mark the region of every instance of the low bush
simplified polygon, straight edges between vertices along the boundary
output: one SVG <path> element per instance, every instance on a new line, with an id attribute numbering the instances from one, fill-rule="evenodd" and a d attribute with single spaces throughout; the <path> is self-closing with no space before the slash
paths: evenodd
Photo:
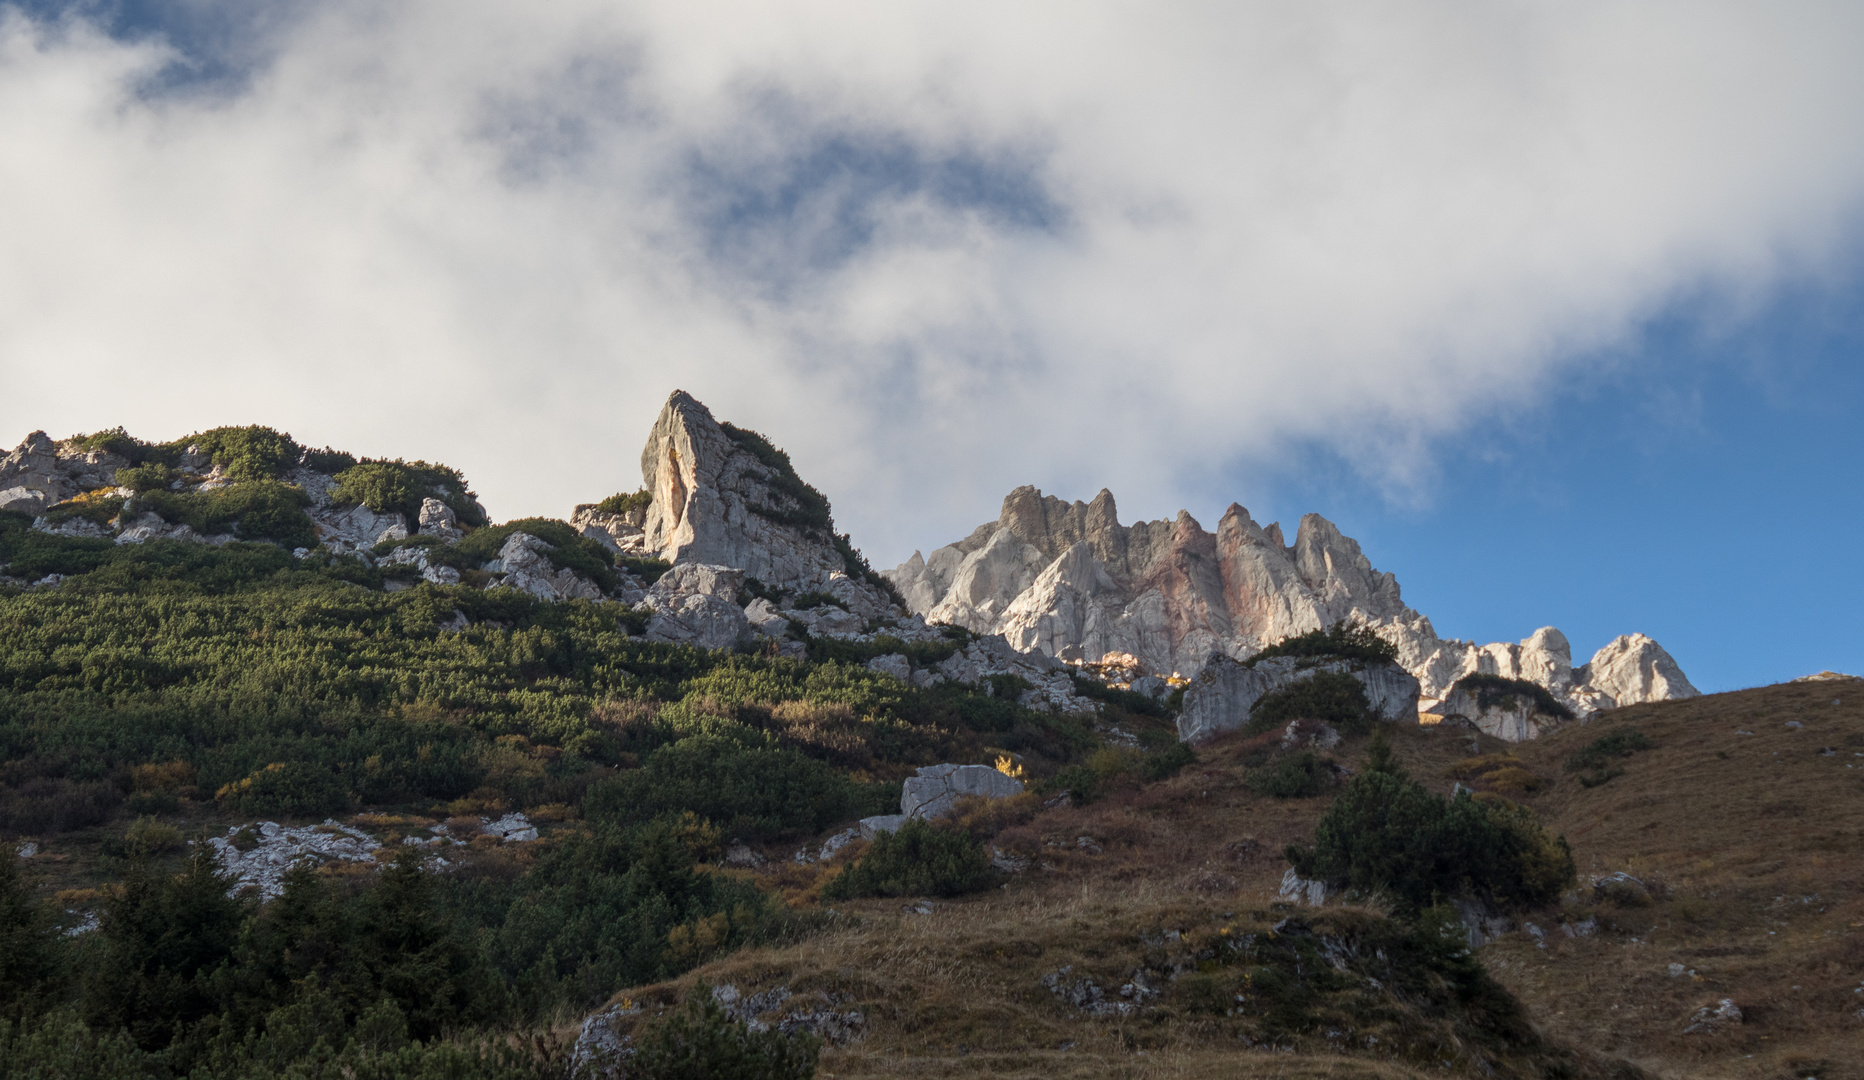
<path id="1" fill-rule="evenodd" d="M 1160 719 L 1169 719 L 1176 713 L 1164 703 L 1144 694 L 1111 686 L 1096 679 L 1074 676 L 1073 681 L 1076 693 L 1082 696 L 1108 704 L 1128 713 Z"/>
<path id="2" fill-rule="evenodd" d="M 716 1000 L 709 985 L 701 980 L 689 990 L 681 1007 L 644 1032 L 631 1058 L 621 1064 L 621 1074 L 632 1080 L 806 1080 L 814 1075 L 821 1043 L 807 1032 L 789 1035 L 773 1030 L 755 1030 L 728 1015 Z"/>
<path id="3" fill-rule="evenodd" d="M 267 764 L 244 778 L 222 786 L 216 793 L 216 800 L 233 812 L 259 816 L 282 816 L 304 818 L 323 817 L 342 809 L 348 798 L 344 783 L 326 768 L 304 761 Z"/>
<path id="4" fill-rule="evenodd" d="M 1348 673 L 1322 671 L 1262 697 L 1251 707 L 1249 720 L 1243 731 L 1254 736 L 1277 729 L 1296 719 L 1319 719 L 1347 734 L 1364 734 L 1371 730 L 1373 719 L 1370 704 L 1361 681 Z"/>
<path id="5" fill-rule="evenodd" d="M 1604 772 L 1613 760 L 1627 758 L 1639 751 L 1651 749 L 1655 746 L 1640 730 L 1632 728 L 1620 728 L 1596 739 L 1567 758 L 1564 767 L 1566 772 Z"/>
<path id="6" fill-rule="evenodd" d="M 735 835 L 762 837 L 819 832 L 830 825 L 886 810 L 884 798 L 827 764 L 791 750 L 769 745 L 750 745 L 724 734 L 694 734 L 644 755 L 641 766 L 591 786 L 585 796 L 585 813 L 592 819 L 625 824 L 643 822 L 666 814 L 690 810 L 719 824 Z M 890 789 L 897 800 L 897 785 L 874 785 Z"/>
<path id="7" fill-rule="evenodd" d="M 1463 782 L 1476 791 L 1489 792 L 1508 797 L 1517 797 L 1539 793 L 1548 786 L 1548 781 L 1527 769 L 1519 758 L 1512 754 L 1490 754 L 1463 759 L 1451 766 L 1449 774 L 1452 778 Z"/>
<path id="8" fill-rule="evenodd" d="M 238 482 L 275 480 L 300 461 L 301 449 L 289 435 L 264 426 L 254 426 L 214 428 L 176 441 L 175 445 L 183 447 L 191 446 L 223 470 L 228 479 Z"/>
<path id="9" fill-rule="evenodd" d="M 1403 909 L 1414 913 L 1444 899 L 1468 896 L 1514 909 L 1550 904 L 1577 875 L 1566 841 L 1548 837 L 1527 810 L 1501 800 L 1463 795 L 1447 800 L 1400 774 L 1371 768 L 1353 779 L 1317 824 L 1311 849 L 1290 844 L 1285 853 L 1299 875 L 1324 881 L 1359 895 L 1387 895 Z"/>
<path id="10" fill-rule="evenodd" d="M 316 530 L 304 510 L 311 500 L 297 488 L 272 480 L 257 480 L 208 491 L 176 492 L 160 489 L 140 493 L 125 506 L 127 512 L 137 514 L 152 511 L 171 524 L 185 524 L 204 535 L 232 533 L 245 540 L 272 541 L 289 548 L 317 546 Z"/>
<path id="11" fill-rule="evenodd" d="M 1266 647 L 1243 662 L 1245 666 L 1253 667 L 1264 660 L 1282 656 L 1309 659 L 1331 658 L 1368 662 L 1394 662 L 1397 657 L 1397 647 L 1366 626 L 1343 621 L 1328 628 L 1289 637 Z"/>
<path id="12" fill-rule="evenodd" d="M 650 491 L 643 489 L 630 494 L 614 494 L 595 504 L 596 511 L 608 514 L 625 515 L 637 510 L 645 510 L 651 503 L 652 496 Z"/>
<path id="13" fill-rule="evenodd" d="M 1248 781 L 1251 788 L 1259 793 L 1281 799 L 1314 797 L 1322 793 L 1331 785 L 1332 773 L 1326 762 L 1310 750 L 1279 757 L 1269 765 L 1254 771 Z"/>
<path id="14" fill-rule="evenodd" d="M 878 836 L 864 854 L 825 885 L 821 895 L 829 901 L 875 896 L 955 896 L 988 888 L 993 878 L 985 846 L 966 832 L 936 828 L 916 818 L 896 832 Z"/>
<path id="15" fill-rule="evenodd" d="M 116 494 L 114 489 L 102 488 L 78 496 L 50 508 L 44 515 L 48 524 L 55 525 L 75 519 L 87 520 L 99 525 L 108 525 L 120 512 L 127 500 Z"/>
<path id="16" fill-rule="evenodd" d="M 417 523 L 424 500 L 432 497 L 446 504 L 463 527 L 474 528 L 488 524 L 461 474 L 448 466 L 418 461 L 365 459 L 335 475 L 336 485 L 332 491 L 332 499 L 340 505 L 363 505 L 377 513 L 400 512 L 411 528 Z"/>

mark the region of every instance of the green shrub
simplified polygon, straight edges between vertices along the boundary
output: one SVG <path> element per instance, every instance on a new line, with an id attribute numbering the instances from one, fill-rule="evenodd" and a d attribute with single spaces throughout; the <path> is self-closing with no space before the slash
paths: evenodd
<path id="1" fill-rule="evenodd" d="M 166 490 L 179 474 L 167 465 L 157 462 L 149 462 L 141 465 L 126 467 L 118 470 L 115 477 L 116 486 L 128 488 L 137 493 L 155 490 Z"/>
<path id="2" fill-rule="evenodd" d="M 666 814 L 689 810 L 737 834 L 767 836 L 818 832 L 830 825 L 884 809 L 859 785 L 831 766 L 786 748 L 746 742 L 723 733 L 701 733 L 660 747 L 644 756 L 641 766 L 591 786 L 585 797 L 586 816 L 622 824 L 641 823 Z"/>
<path id="3" fill-rule="evenodd" d="M 625 515 L 636 510 L 644 510 L 651 504 L 652 494 L 645 489 L 629 494 L 616 494 L 603 499 L 594 506 L 597 511 L 608 514 Z"/>
<path id="4" fill-rule="evenodd" d="M 51 507 L 44 515 L 48 524 L 54 525 L 76 519 L 88 520 L 99 525 L 108 525 L 121 511 L 126 502 L 123 497 L 108 493 L 108 489 L 101 489 Z"/>
<path id="5" fill-rule="evenodd" d="M 77 451 L 104 451 L 125 458 L 132 467 L 148 461 L 171 465 L 177 464 L 181 451 L 180 447 L 147 443 L 128 434 L 122 426 L 94 433 L 75 436 L 65 442 L 64 446 Z"/>
<path id="6" fill-rule="evenodd" d="M 1243 662 L 1245 666 L 1253 667 L 1263 660 L 1281 656 L 1304 658 L 1330 658 L 1369 662 L 1394 662 L 1397 657 L 1397 647 L 1369 627 L 1343 621 L 1328 628 L 1289 637 L 1266 647 Z"/>
<path id="7" fill-rule="evenodd" d="M 1473 693 L 1477 698 L 1478 709 L 1485 710 L 1497 706 L 1510 709 L 1518 701 L 1524 699 L 1530 702 L 1536 712 L 1563 719 L 1572 719 L 1574 714 L 1544 687 L 1530 681 L 1507 678 L 1487 673 L 1472 673 L 1457 680 L 1452 689 Z"/>
<path id="8" fill-rule="evenodd" d="M 671 562 L 653 558 L 619 557 L 614 560 L 617 567 L 631 572 L 650 586 L 673 567 Z"/>
<path id="9" fill-rule="evenodd" d="M 1596 739 L 1567 758 L 1564 767 L 1567 772 L 1602 771 L 1615 759 L 1628 758 L 1636 752 L 1653 748 L 1654 744 L 1639 730 L 1632 728 L 1620 728 Z"/>
<path id="10" fill-rule="evenodd" d="M 318 449 L 307 449 L 303 451 L 300 459 L 302 467 L 332 477 L 358 464 L 356 457 L 352 454 L 329 447 Z"/>
<path id="11" fill-rule="evenodd" d="M 487 523 L 462 475 L 451 467 L 419 461 L 366 459 L 336 474 L 331 498 L 340 505 L 362 505 L 377 513 L 400 512 L 412 528 L 418 522 L 423 501 L 432 497 L 446 504 L 462 526 L 472 529 Z"/>
<path id="12" fill-rule="evenodd" d="M 954 896 L 987 888 L 993 879 L 988 857 L 981 842 L 963 832 L 935 828 L 919 818 L 906 822 L 897 832 L 880 834 L 858 861 L 845 868 L 822 889 L 825 900 L 840 900 L 874 896 Z"/>
<path id="13" fill-rule="evenodd" d="M 1249 786 L 1259 793 L 1281 799 L 1313 797 L 1323 793 L 1331 783 L 1331 771 L 1326 762 L 1310 751 L 1301 752 L 1280 757 L 1267 766 L 1254 771 L 1249 778 Z"/>
<path id="14" fill-rule="evenodd" d="M 1074 676 L 1072 680 L 1077 694 L 1084 697 L 1103 702 L 1128 713 L 1160 719 L 1170 719 L 1174 714 L 1166 704 L 1144 694 L 1111 686 L 1096 679 Z"/>
<path id="15" fill-rule="evenodd" d="M 1252 705 L 1244 733 L 1257 735 L 1283 727 L 1290 721 L 1298 719 L 1319 719 L 1348 734 L 1363 734 L 1371 730 L 1373 719 L 1370 705 L 1362 682 L 1349 673 L 1322 671 L 1281 689 L 1264 695 Z"/>
<path id="16" fill-rule="evenodd" d="M 710 986 L 701 980 L 690 989 L 681 1007 L 645 1032 L 625 1068 L 625 1075 L 640 1080 L 806 1080 L 814 1075 L 820 1044 L 814 1036 L 804 1033 L 789 1036 L 774 1030 L 756 1031 L 726 1014 L 714 997 Z"/>
<path id="17" fill-rule="evenodd" d="M 254 425 L 242 427 L 222 427 L 195 434 L 173 444 L 179 446 L 192 446 L 214 464 L 223 468 L 226 476 L 236 482 L 274 480 L 298 463 L 301 450 L 289 435 L 266 427 Z"/>
<path id="18" fill-rule="evenodd" d="M 1145 755 L 1141 763 L 1142 775 L 1147 782 L 1155 782 L 1175 776 L 1184 767 L 1196 761 L 1196 753 L 1189 744 L 1174 740 L 1163 747 Z"/>
<path id="19" fill-rule="evenodd" d="M 347 801 L 347 791 L 341 780 L 327 769 L 307 762 L 291 761 L 266 765 L 242 779 L 222 786 L 216 793 L 216 800 L 229 809 L 239 813 L 262 816 L 282 816 L 304 818 L 322 817 L 341 810 Z"/>
<path id="20" fill-rule="evenodd" d="M 1448 897 L 1472 896 L 1512 908 L 1541 906 L 1552 902 L 1577 875 L 1564 839 L 1549 839 L 1527 811 L 1497 799 L 1477 800 L 1465 794 L 1446 801 L 1413 781 L 1386 771 L 1367 771 L 1354 778 L 1317 823 L 1312 849 L 1290 845 L 1285 854 L 1300 876 L 1322 880 L 1360 895 L 1384 894 L 1412 913 Z"/>
<path id="21" fill-rule="evenodd" d="M 289 548 L 317 546 L 318 540 L 315 529 L 304 509 L 311 500 L 301 489 L 269 479 L 235 484 L 208 491 L 180 492 L 153 490 L 137 495 L 125 508 L 131 513 L 154 512 L 172 524 L 185 524 L 204 534 L 233 532 L 242 539 L 272 541 Z"/>

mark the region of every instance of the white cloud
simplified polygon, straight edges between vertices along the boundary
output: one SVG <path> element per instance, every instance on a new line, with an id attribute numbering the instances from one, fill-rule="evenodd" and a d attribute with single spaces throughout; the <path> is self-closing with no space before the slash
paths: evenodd
<path id="1" fill-rule="evenodd" d="M 554 513 L 636 482 L 638 445 L 664 394 L 679 385 L 787 447 L 870 552 L 891 558 L 968 530 L 1014 484 L 1033 481 L 1080 498 L 1112 485 L 1127 512 L 1169 513 L 1223 468 L 1319 439 L 1401 484 L 1427 461 L 1430 442 L 1531 393 L 1681 294 L 1711 290 L 1737 300 L 1810 274 L 1853 240 L 1864 179 L 1864 9 L 1845 4 L 1264 3 L 1215 5 L 488 2 L 413 0 L 401 5 L 314 3 L 240 56 L 265 60 L 230 87 L 163 89 L 156 76 L 174 53 L 12 15 L 0 28 L 0 433 L 113 426 L 164 438 L 216 423 L 266 422 L 363 453 L 435 457 L 465 468 L 497 516 Z"/>

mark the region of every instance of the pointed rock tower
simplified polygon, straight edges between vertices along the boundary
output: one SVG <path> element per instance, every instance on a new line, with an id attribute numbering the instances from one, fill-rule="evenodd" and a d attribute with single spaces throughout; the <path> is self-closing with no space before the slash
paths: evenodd
<path id="1" fill-rule="evenodd" d="M 757 433 L 717 421 L 705 406 L 686 392 L 675 390 L 661 411 L 641 453 L 643 484 L 650 496 L 636 551 L 677 564 L 708 564 L 736 568 L 765 587 L 796 592 L 833 588 L 838 595 L 852 588 L 865 595 L 876 614 L 886 613 L 892 602 L 884 583 L 835 531 L 828 499 L 797 476 L 788 455 Z"/>

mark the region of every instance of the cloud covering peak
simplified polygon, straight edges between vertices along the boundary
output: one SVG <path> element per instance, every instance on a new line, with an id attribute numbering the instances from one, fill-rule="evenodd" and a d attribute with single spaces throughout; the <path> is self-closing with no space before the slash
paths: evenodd
<path id="1" fill-rule="evenodd" d="M 1426 466 L 1432 441 L 1538 391 L 1683 296 L 1712 294 L 1731 307 L 1812 276 L 1853 248 L 1864 181 L 1864 10 L 1845 4 L 1258 3 L 1229 5 L 480 2 L 303 2 L 275 21 L 233 25 L 233 6 L 195 5 L 189 26 L 111 27 L 69 12 L 0 19 L 0 201 L 8 215 L 0 278 L 0 430 L 71 432 L 122 423 L 151 438 L 223 423 L 263 422 L 368 454 L 437 457 L 466 469 L 496 517 L 551 513 L 635 484 L 640 438 L 673 385 L 782 443 L 879 560 L 950 536 L 1020 482 L 1085 493 L 1107 484 L 1148 515 L 1174 510 L 1219 471 L 1317 442 L 1400 484 Z"/>

